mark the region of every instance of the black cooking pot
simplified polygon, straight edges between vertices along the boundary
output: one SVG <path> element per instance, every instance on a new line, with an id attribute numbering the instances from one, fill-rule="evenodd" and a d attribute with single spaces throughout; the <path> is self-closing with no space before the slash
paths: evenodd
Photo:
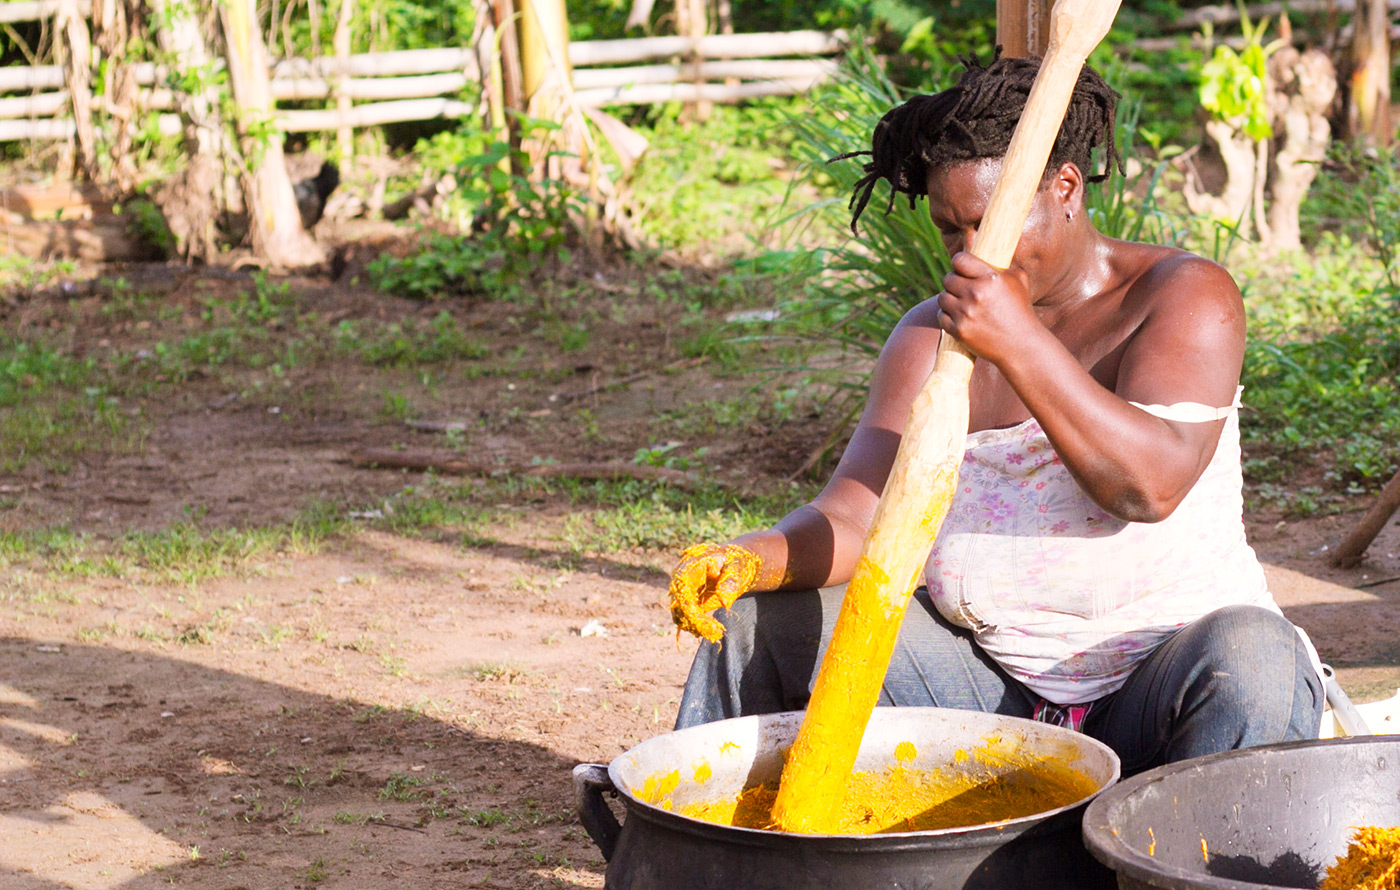
<path id="1" fill-rule="evenodd" d="M 933 831 L 863 835 L 801 835 L 720 825 L 687 817 L 639 799 L 645 785 L 676 770 L 683 781 L 668 797 L 676 811 L 693 802 L 722 799 L 781 775 L 782 751 L 794 741 L 803 713 L 792 712 L 727 720 L 678 731 L 646 741 L 607 764 L 582 764 L 574 770 L 581 822 L 609 861 L 605 886 L 610 890 L 816 890 L 820 888 L 900 888 L 906 890 L 1087 890 L 1112 886 L 1112 875 L 1087 856 L 1079 835 L 1079 822 L 1087 800 L 1034 816 L 987 825 Z M 857 771 L 882 770 L 895 763 L 894 747 L 909 741 L 919 754 L 905 765 L 918 769 L 953 768 L 953 751 L 975 749 L 993 734 L 1015 742 L 1024 750 L 1074 766 L 1104 788 L 1119 778 L 1119 760 L 1110 749 L 1093 739 L 1055 726 L 989 714 L 932 708 L 877 708 L 867 729 L 855 767 Z M 621 796 L 626 812 L 621 824 L 610 809 L 603 795 Z M 697 770 L 710 775 L 703 783 L 692 782 Z"/>
<path id="2" fill-rule="evenodd" d="M 1400 737 L 1388 736 L 1299 742 L 1241 750 L 1167 765 L 1126 780 L 1095 799 L 1084 817 L 1084 841 L 1094 856 L 1117 872 L 1120 889 L 1159 888 L 1166 890 L 1261 890 L 1265 888 L 1318 888 L 1326 871 L 1347 849 L 1353 826 L 1400 826 Z"/>

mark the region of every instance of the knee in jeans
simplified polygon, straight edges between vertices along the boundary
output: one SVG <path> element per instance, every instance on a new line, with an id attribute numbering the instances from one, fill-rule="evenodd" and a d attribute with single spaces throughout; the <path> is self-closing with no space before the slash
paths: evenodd
<path id="1" fill-rule="evenodd" d="M 1272 611 L 1254 606 L 1237 605 L 1224 607 L 1199 619 L 1199 629 L 1206 641 L 1205 653 L 1207 657 L 1222 664 L 1238 663 L 1242 666 L 1276 669 L 1278 657 L 1286 653 L 1291 656 L 1301 645 L 1296 629 L 1286 618 Z"/>
<path id="2" fill-rule="evenodd" d="M 1295 628 L 1286 618 L 1269 610 L 1252 606 L 1228 606 L 1201 618 L 1197 629 L 1204 639 L 1204 647 L 1200 654 L 1202 665 L 1213 684 L 1236 690 L 1239 694 L 1257 704 L 1274 690 L 1290 699 L 1299 673 L 1311 673 L 1311 664 Z"/>

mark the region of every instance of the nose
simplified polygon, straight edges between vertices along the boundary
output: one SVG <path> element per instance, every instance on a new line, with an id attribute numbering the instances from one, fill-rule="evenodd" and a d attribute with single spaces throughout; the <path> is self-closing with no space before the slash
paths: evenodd
<path id="1" fill-rule="evenodd" d="M 976 232 L 975 227 L 966 227 L 955 232 L 943 233 L 942 238 L 946 251 L 950 257 L 961 251 L 966 250 L 971 245 Z"/>

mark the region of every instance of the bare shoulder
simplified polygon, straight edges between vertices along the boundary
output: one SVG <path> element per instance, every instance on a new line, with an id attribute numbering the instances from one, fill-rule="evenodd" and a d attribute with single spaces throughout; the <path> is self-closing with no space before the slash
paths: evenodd
<path id="1" fill-rule="evenodd" d="M 1228 272 L 1217 263 L 1180 250 L 1143 245 L 1144 269 L 1125 293 L 1124 306 L 1138 321 L 1119 366 L 1115 390 L 1129 400 L 1150 404 L 1170 404 L 1185 401 L 1224 406 L 1232 401 L 1242 365 L 1245 339 L 1245 313 L 1239 289 Z"/>
<path id="2" fill-rule="evenodd" d="M 1243 318 L 1243 301 L 1238 287 L 1232 276 L 1218 263 L 1180 249 L 1151 245 L 1134 245 L 1141 271 L 1130 286 L 1124 301 L 1134 305 L 1146 318 L 1164 311 L 1177 315 L 1214 317 L 1220 320 Z"/>

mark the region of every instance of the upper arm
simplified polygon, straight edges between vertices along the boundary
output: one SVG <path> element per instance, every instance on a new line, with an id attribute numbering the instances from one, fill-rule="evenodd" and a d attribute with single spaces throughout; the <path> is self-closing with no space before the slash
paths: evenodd
<path id="1" fill-rule="evenodd" d="M 1125 349 L 1118 370 L 1115 392 L 1127 401 L 1150 405 L 1169 405 L 1192 401 L 1216 408 L 1229 406 L 1235 398 L 1243 360 L 1245 330 L 1243 300 L 1232 278 L 1221 266 L 1198 257 L 1182 254 L 1163 260 L 1136 284 L 1131 298 L 1143 300 L 1144 320 Z M 1212 457 L 1223 422 L 1196 423 L 1164 420 L 1181 447 L 1191 456 L 1195 471 L 1185 486 L 1188 490 Z"/>
<path id="2" fill-rule="evenodd" d="M 937 300 L 926 300 L 906 313 L 887 340 L 872 372 L 867 403 L 842 457 L 829 482 L 813 503 L 832 519 L 845 521 L 863 529 L 868 526 L 894 461 L 913 401 L 934 366 L 941 330 L 936 326 Z"/>

